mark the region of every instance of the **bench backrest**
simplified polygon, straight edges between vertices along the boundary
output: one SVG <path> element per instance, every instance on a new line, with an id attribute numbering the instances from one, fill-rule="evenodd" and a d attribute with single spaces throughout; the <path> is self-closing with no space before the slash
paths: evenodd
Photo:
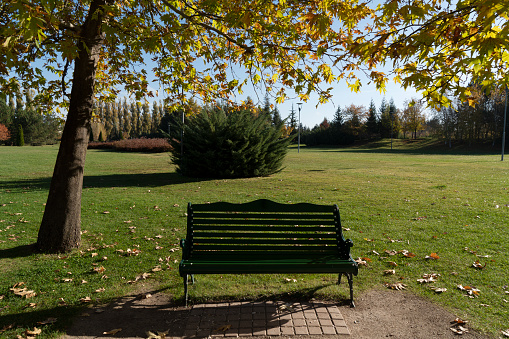
<path id="1" fill-rule="evenodd" d="M 306 203 L 292 204 L 282 204 L 263 199 L 247 203 L 237 204 L 221 202 L 206 204 L 188 204 L 187 242 L 189 246 L 188 253 L 184 253 L 185 258 L 197 255 L 215 255 L 222 254 L 229 255 L 256 254 L 263 255 L 292 254 L 296 255 L 301 252 L 308 254 L 331 254 L 346 259 L 350 258 L 351 239 L 345 240 L 342 234 L 342 230 L 339 211 L 337 205 L 319 205 Z"/>

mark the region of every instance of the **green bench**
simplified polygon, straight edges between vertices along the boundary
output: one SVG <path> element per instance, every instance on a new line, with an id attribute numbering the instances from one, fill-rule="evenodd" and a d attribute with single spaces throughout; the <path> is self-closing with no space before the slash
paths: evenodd
<path id="1" fill-rule="evenodd" d="M 255 274 L 278 273 L 338 273 L 338 285 L 343 274 L 347 277 L 350 289 L 350 303 L 353 308 L 353 276 L 358 274 L 358 266 L 349 253 L 353 244 L 351 240 L 343 237 L 339 211 L 337 205 L 318 205 L 306 203 L 292 204 L 282 204 L 263 199 L 252 202 L 239 204 L 221 202 L 206 204 L 188 204 L 187 227 L 187 238 L 180 241 L 183 251 L 179 271 L 184 280 L 185 305 L 188 301 L 188 275 L 194 281 L 194 274 Z"/>

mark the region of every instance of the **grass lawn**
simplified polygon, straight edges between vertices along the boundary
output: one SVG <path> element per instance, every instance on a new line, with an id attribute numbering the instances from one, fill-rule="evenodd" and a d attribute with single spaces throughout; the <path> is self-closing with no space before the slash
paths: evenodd
<path id="1" fill-rule="evenodd" d="M 0 147 L 0 336 L 14 337 L 35 326 L 43 330 L 39 338 L 54 337 L 64 332 L 73 316 L 79 315 L 87 305 L 100 305 L 118 297 L 148 288 L 163 290 L 174 298 L 175 304 L 182 304 L 183 285 L 177 271 L 181 255 L 178 242 L 185 234 L 187 202 L 200 203 L 217 201 L 244 202 L 265 198 L 280 202 L 304 202 L 339 205 L 345 236 L 354 240 L 353 256 L 362 258 L 367 264 L 354 279 L 354 293 L 400 282 L 411 292 L 425 297 L 447 308 L 468 321 L 470 326 L 496 337 L 509 327 L 509 222 L 509 163 L 500 161 L 500 155 L 477 152 L 473 155 L 430 148 L 421 151 L 418 144 L 404 144 L 398 141 L 392 152 L 386 143 L 341 149 L 315 148 L 292 148 L 285 161 L 285 170 L 271 177 L 229 180 L 195 180 L 182 177 L 175 173 L 168 154 L 120 153 L 91 149 L 87 156 L 82 203 L 82 245 L 79 250 L 63 255 L 33 254 L 29 245 L 35 243 L 43 212 L 57 150 L 56 146 L 30 147 Z M 295 297 L 312 297 L 342 301 L 348 298 L 347 283 L 337 288 L 334 275 L 257 275 L 215 276 L 198 276 L 198 283 L 190 288 L 190 302 L 221 300 L 272 299 Z M 440 274 L 435 283 L 421 283 L 424 274 Z M 37 295 L 23 297 L 23 287 Z M 445 292 L 437 293 L 430 287 L 447 288 Z M 385 275 L 384 270 L 396 270 L 394 275 Z M 461 291 L 457 285 L 477 290 Z"/>

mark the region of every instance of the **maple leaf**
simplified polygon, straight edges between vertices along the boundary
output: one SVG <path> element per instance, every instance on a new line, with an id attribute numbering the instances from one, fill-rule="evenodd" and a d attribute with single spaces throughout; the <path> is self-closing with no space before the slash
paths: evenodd
<path id="1" fill-rule="evenodd" d="M 435 291 L 435 293 L 439 294 L 437 293 L 442 293 L 447 291 L 447 288 L 441 288 L 434 286 L 432 286 L 429 288 Z"/>
<path id="2" fill-rule="evenodd" d="M 438 253 L 431 253 L 430 255 L 425 257 L 425 259 L 438 260 L 440 257 L 436 254 Z"/>

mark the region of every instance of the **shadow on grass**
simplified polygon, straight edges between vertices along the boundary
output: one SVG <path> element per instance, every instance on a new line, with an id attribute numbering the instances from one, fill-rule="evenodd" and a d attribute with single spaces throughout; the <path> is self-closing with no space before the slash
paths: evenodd
<path id="1" fill-rule="evenodd" d="M 36 249 L 35 244 L 30 244 L 28 245 L 23 245 L 12 248 L 4 249 L 0 249 L 0 259 L 15 258 L 27 257 L 37 253 Z"/>
<path id="2" fill-rule="evenodd" d="M 208 180 L 201 178 L 192 178 L 186 177 L 174 172 L 175 173 L 150 173 L 128 174 L 119 174 L 88 176 L 84 175 L 83 188 L 116 187 L 154 187 L 183 184 L 190 182 L 196 182 Z M 49 190 L 51 181 L 51 178 L 38 178 L 13 181 L 4 181 L 0 183 L 0 188 L 2 189 L 19 192 L 26 191 L 32 189 L 38 189 Z"/>

